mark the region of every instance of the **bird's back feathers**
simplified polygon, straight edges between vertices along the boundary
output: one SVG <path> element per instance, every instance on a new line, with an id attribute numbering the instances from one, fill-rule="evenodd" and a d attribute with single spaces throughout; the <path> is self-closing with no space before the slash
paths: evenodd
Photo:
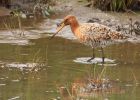
<path id="1" fill-rule="evenodd" d="M 79 32 L 81 35 L 79 39 L 80 39 L 80 41 L 87 45 L 89 45 L 93 47 L 101 47 L 99 46 L 103 47 L 110 44 L 115 43 L 117 41 L 123 41 L 127 39 L 127 35 L 126 37 L 125 35 L 121 33 L 111 29 L 112 28 L 107 27 L 107 26 L 96 23 L 84 23 L 80 25 L 79 28 Z"/>

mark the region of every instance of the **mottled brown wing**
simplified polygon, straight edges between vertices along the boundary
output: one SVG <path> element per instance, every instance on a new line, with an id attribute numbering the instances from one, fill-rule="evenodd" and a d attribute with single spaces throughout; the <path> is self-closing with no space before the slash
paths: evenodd
<path id="1" fill-rule="evenodd" d="M 106 40 L 110 39 L 113 40 L 120 40 L 125 39 L 128 37 L 123 34 L 112 29 L 111 29 L 108 27 L 107 26 L 96 23 L 85 23 L 87 24 L 82 24 L 80 28 L 80 32 L 85 35 L 87 35 L 92 38 L 98 38 L 99 39 L 100 38 Z"/>
<path id="2" fill-rule="evenodd" d="M 87 38 L 88 36 L 88 41 L 85 42 L 86 45 L 89 45 L 93 47 L 101 47 L 111 44 L 115 43 L 117 41 L 124 41 L 127 37 L 121 33 L 111 29 L 109 27 L 96 23 L 85 23 L 87 24 L 82 24 L 80 28 L 80 32 L 86 36 Z"/>

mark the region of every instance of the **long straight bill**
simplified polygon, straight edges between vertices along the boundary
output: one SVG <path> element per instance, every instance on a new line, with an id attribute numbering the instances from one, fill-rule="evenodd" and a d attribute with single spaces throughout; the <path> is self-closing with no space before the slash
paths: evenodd
<path id="1" fill-rule="evenodd" d="M 55 35 L 57 35 L 60 30 L 61 32 L 62 28 L 66 25 L 63 23 L 57 28 L 57 32 L 52 35 L 50 39 L 51 39 L 55 37 Z"/>

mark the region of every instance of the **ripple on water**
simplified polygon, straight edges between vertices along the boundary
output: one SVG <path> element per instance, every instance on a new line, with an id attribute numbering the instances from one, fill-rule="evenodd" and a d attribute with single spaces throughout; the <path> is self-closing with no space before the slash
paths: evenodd
<path id="1" fill-rule="evenodd" d="M 18 79 L 14 79 L 16 80 L 10 80 L 13 82 L 19 82 L 21 80 Z"/>
<path id="2" fill-rule="evenodd" d="M 26 63 L 22 64 L 24 63 L 20 63 L 12 62 L 14 63 L 9 63 L 5 64 L 5 67 L 12 68 L 17 68 L 21 70 L 21 71 L 26 70 L 32 71 L 34 69 L 36 71 L 39 69 L 35 67 L 40 66 L 38 63 Z"/>
<path id="3" fill-rule="evenodd" d="M 14 97 L 13 97 L 7 100 L 15 100 L 20 98 L 20 96 L 16 96 Z"/>
<path id="4" fill-rule="evenodd" d="M 77 63 L 86 64 L 95 64 L 102 65 L 101 62 L 102 64 L 102 58 L 97 58 L 99 57 L 95 58 L 89 62 L 86 61 L 88 60 L 92 57 L 79 57 L 81 58 L 77 58 L 74 60 L 73 61 Z M 105 64 L 104 65 L 109 66 L 113 66 L 118 65 L 114 62 L 116 61 L 111 59 L 105 58 L 104 62 L 105 60 Z"/>
<path id="5" fill-rule="evenodd" d="M 0 86 L 5 86 L 7 84 L 2 83 L 4 84 L 0 84 Z"/>

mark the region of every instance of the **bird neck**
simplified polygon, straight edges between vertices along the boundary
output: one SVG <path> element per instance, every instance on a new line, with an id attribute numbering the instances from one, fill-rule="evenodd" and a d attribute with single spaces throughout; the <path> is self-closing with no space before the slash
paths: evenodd
<path id="1" fill-rule="evenodd" d="M 70 25 L 71 29 L 74 34 L 76 34 L 76 31 L 79 26 L 79 24 L 77 20 L 75 19 Z"/>

